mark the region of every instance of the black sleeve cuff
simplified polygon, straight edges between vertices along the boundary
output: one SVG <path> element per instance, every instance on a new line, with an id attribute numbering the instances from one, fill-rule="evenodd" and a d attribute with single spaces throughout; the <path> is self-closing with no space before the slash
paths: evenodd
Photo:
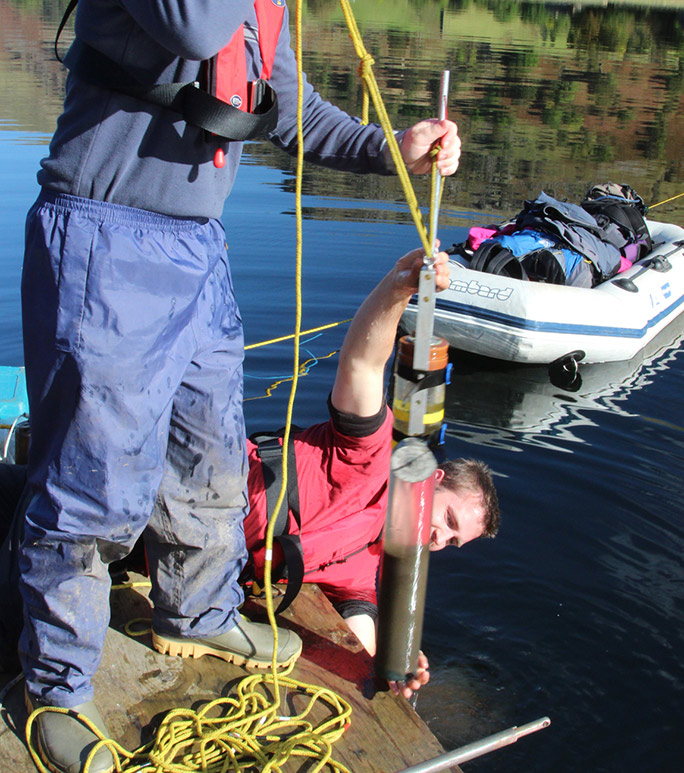
<path id="1" fill-rule="evenodd" d="M 370 616 L 376 622 L 378 614 L 376 605 L 367 601 L 351 599 L 337 603 L 333 606 L 343 619 L 345 619 L 354 615 L 365 614 Z"/>
<path id="2" fill-rule="evenodd" d="M 344 435 L 351 437 L 367 437 L 372 435 L 377 432 L 384 422 L 387 414 L 387 405 L 384 400 L 380 410 L 376 415 L 368 417 L 362 417 L 355 414 L 343 412 L 335 408 L 329 394 L 328 399 L 328 406 L 330 415 L 334 425 L 337 430 Z"/>

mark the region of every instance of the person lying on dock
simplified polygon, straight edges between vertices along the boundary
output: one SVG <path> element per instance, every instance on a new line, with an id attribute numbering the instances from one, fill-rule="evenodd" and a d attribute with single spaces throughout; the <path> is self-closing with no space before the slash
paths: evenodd
<path id="1" fill-rule="evenodd" d="M 274 544 L 274 577 L 287 556 L 288 589 L 302 581 L 317 583 L 370 654 L 376 653 L 376 578 L 380 561 L 392 443 L 392 413 L 385 399 L 385 368 L 391 356 L 401 315 L 417 288 L 424 251 L 417 249 L 400 258 L 360 306 L 350 325 L 341 348 L 333 389 L 328 399 L 330 420 L 291 434 L 290 445 L 296 461 L 296 473 L 289 475 L 289 510 L 280 531 L 280 540 Z M 478 460 L 462 459 L 443 462 L 436 471 L 430 551 L 463 545 L 480 537 L 494 537 L 499 527 L 499 503 L 489 468 Z M 244 522 L 251 578 L 262 579 L 269 505 L 280 491 L 281 440 L 273 437 L 260 445 L 248 442 L 250 511 Z M 444 290 L 449 284 L 448 256 L 441 251 L 435 261 L 437 290 Z M 426 659 L 421 658 L 422 670 L 404 689 L 407 696 L 428 679 Z"/>

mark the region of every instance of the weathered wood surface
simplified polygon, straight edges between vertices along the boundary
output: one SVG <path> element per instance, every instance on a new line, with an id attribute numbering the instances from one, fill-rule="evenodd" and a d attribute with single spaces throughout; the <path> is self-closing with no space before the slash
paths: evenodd
<path id="1" fill-rule="evenodd" d="M 371 659 L 316 586 L 307 585 L 281 620 L 280 624 L 296 630 L 304 640 L 303 653 L 291 675 L 293 679 L 333 689 L 352 706 L 351 726 L 334 746 L 333 757 L 355 773 L 393 773 L 443 753 L 443 749 L 425 724 L 405 700 L 385 690 L 376 690 Z M 144 591 L 127 589 L 112 591 L 112 619 L 107 636 L 101 665 L 95 678 L 96 702 L 113 737 L 131 751 L 149 740 L 161 717 L 171 708 L 192 707 L 229 694 L 233 685 L 246 674 L 245 670 L 208 656 L 195 660 L 162 656 L 152 649 L 149 633 L 133 639 L 124 632 L 125 623 L 137 618 L 150 619 L 150 607 Z M 0 769 L 20 773 L 34 773 L 35 769 L 24 743 L 25 710 L 23 706 L 23 686 L 20 682 L 5 696 L 0 727 Z M 266 619 L 263 602 L 247 602 L 243 611 L 253 619 Z M 288 772 L 311 770 L 312 763 L 293 760 L 285 768 Z"/>

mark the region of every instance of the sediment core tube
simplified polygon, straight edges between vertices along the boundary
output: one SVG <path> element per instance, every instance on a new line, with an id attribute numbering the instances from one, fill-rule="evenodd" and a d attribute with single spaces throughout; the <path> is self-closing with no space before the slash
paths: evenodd
<path id="1" fill-rule="evenodd" d="M 434 489 L 434 474 L 437 466 L 435 458 L 425 441 L 419 438 L 407 438 L 397 445 L 391 455 L 389 491 L 380 579 L 378 606 L 378 641 L 375 661 L 376 675 L 392 681 L 401 681 L 416 670 L 421 641 L 428 570 L 430 528 Z"/>

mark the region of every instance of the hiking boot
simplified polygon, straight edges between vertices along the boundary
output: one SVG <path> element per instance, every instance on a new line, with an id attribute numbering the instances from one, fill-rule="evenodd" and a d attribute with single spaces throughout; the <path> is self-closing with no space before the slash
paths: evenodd
<path id="1" fill-rule="evenodd" d="M 253 668 L 267 668 L 271 666 L 273 649 L 273 632 L 270 624 L 254 623 L 240 616 L 237 623 L 230 631 L 213 637 L 199 638 L 183 638 L 157 634 L 153 630 L 152 637 L 153 645 L 158 652 L 174 656 L 198 658 L 207 654 L 212 655 L 237 665 Z M 298 658 L 302 649 L 302 639 L 295 633 L 287 629 L 278 628 L 278 640 L 277 665 L 288 666 Z"/>
<path id="2" fill-rule="evenodd" d="M 75 706 L 67 713 L 47 711 L 39 715 L 34 722 L 39 756 L 47 768 L 54 773 L 82 773 L 89 754 L 99 739 L 75 717 L 73 713 L 78 713 L 89 719 L 100 731 L 104 737 L 110 737 L 103 720 L 93 702 L 89 701 Z M 109 748 L 103 747 L 96 753 L 88 769 L 89 773 L 113 773 L 115 764 Z M 34 700 L 26 690 L 25 695 L 26 708 L 30 713 L 41 706 L 40 702 Z"/>

